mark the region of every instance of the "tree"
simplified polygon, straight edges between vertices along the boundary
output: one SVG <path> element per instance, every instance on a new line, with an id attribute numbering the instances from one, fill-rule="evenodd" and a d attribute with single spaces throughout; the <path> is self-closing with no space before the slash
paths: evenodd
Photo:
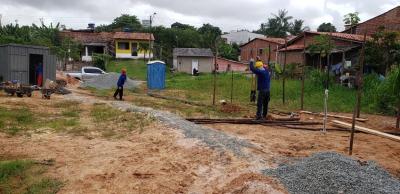
<path id="1" fill-rule="evenodd" d="M 144 61 L 146 61 L 146 54 L 149 50 L 149 43 L 147 42 L 139 42 L 139 51 L 143 52 L 144 54 Z M 150 51 L 149 54 L 150 56 Z"/>
<path id="2" fill-rule="evenodd" d="M 390 65 L 400 64 L 400 33 L 392 31 L 387 31 L 381 26 L 376 33 L 372 35 L 372 39 L 366 42 L 366 63 L 370 66 L 374 68 L 378 73 L 387 74 L 390 69 Z"/>
<path id="3" fill-rule="evenodd" d="M 318 27 L 317 31 L 320 32 L 337 32 L 336 27 L 330 23 L 323 23 Z"/>
<path id="4" fill-rule="evenodd" d="M 201 47 L 208 48 L 212 48 L 214 51 L 215 49 L 215 45 L 217 40 L 220 36 L 222 33 L 221 29 L 218 27 L 214 26 L 210 24 L 203 24 L 203 26 L 198 29 L 199 34 L 200 32 L 201 38 Z"/>
<path id="5" fill-rule="evenodd" d="M 123 14 L 122 15 L 114 19 L 114 20 L 110 26 L 111 29 L 118 29 L 116 28 L 128 29 L 129 31 L 136 32 L 141 30 L 142 28 L 142 26 L 140 22 L 136 16 L 135 15 Z"/>
<path id="6" fill-rule="evenodd" d="M 237 61 L 240 54 L 240 50 L 238 45 L 237 44 L 233 44 L 231 45 L 223 42 L 223 43 L 220 44 L 218 48 L 219 53 L 219 57 L 220 56 L 224 58 Z"/>
<path id="7" fill-rule="evenodd" d="M 345 15 L 343 20 L 345 24 L 346 25 L 350 27 L 351 31 L 351 33 L 355 33 L 353 31 L 353 27 L 359 23 L 360 19 L 358 15 L 359 13 L 357 12 L 353 12 L 355 13 L 349 13 L 346 15 Z"/>
<path id="8" fill-rule="evenodd" d="M 297 36 L 298 35 L 305 31 L 309 31 L 310 29 L 309 27 L 305 26 L 303 26 L 304 22 L 304 20 L 298 19 L 300 20 L 295 19 L 293 23 L 291 23 L 289 31 L 291 35 Z"/>
<path id="9" fill-rule="evenodd" d="M 175 28 L 184 30 L 189 29 L 193 29 L 193 30 L 197 29 L 193 26 L 187 24 L 183 24 L 178 22 L 174 22 L 176 23 L 171 24 L 171 28 Z"/>
<path id="10" fill-rule="evenodd" d="M 304 27 L 304 20 L 299 19 L 295 19 L 294 22 L 290 22 L 293 18 L 292 16 L 288 16 L 288 11 L 286 10 L 279 10 L 277 16 L 276 14 L 272 14 L 272 18 L 268 18 L 267 23 L 262 23 L 260 28 L 257 32 L 263 34 L 267 36 L 276 37 L 282 37 L 280 38 L 286 37 L 289 33 L 293 35 L 297 35 L 304 31 L 310 30 L 309 29 L 309 27 Z"/>

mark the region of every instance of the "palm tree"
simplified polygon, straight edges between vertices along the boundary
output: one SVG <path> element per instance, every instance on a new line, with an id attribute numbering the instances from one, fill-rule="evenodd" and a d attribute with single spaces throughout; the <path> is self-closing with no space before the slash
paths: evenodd
<path id="1" fill-rule="evenodd" d="M 269 18 L 267 23 L 263 26 L 265 26 L 265 33 L 267 36 L 278 37 L 286 37 L 287 33 L 290 29 L 290 27 L 291 25 L 289 21 L 294 18 L 292 16 L 288 16 L 288 11 L 284 9 L 283 10 L 279 10 L 278 14 L 272 14 L 273 16 L 273 18 Z"/>
<path id="2" fill-rule="evenodd" d="M 140 42 L 139 45 L 139 51 L 143 52 L 144 54 L 144 61 L 146 61 L 146 54 L 148 51 L 150 56 L 149 45 L 147 42 Z"/>

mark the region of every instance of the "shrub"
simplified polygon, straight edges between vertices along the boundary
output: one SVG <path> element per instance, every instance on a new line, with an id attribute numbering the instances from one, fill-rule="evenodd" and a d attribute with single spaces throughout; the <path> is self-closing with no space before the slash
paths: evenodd
<path id="1" fill-rule="evenodd" d="M 93 54 L 93 60 L 94 66 L 104 70 L 105 71 L 106 71 L 106 67 L 108 63 L 109 63 L 112 58 L 112 56 L 107 54 Z"/>

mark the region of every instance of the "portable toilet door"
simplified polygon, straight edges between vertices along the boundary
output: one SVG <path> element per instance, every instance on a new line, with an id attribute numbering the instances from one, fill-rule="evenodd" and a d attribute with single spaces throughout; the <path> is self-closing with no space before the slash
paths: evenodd
<path id="1" fill-rule="evenodd" d="M 160 90 L 165 89 L 166 69 L 166 64 L 162 61 L 150 61 L 147 65 L 147 83 L 148 89 L 153 90 Z"/>

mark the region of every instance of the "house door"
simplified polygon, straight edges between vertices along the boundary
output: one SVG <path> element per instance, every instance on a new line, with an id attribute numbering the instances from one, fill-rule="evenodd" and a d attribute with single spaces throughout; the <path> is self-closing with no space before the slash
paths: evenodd
<path id="1" fill-rule="evenodd" d="M 191 71 L 192 69 L 191 73 L 193 74 L 193 70 L 196 69 L 198 72 L 199 68 L 198 65 L 199 67 L 199 63 L 198 59 L 192 59 L 192 66 Z"/>
<path id="2" fill-rule="evenodd" d="M 139 56 L 138 55 L 138 43 L 131 43 L 131 55 L 135 57 Z"/>

